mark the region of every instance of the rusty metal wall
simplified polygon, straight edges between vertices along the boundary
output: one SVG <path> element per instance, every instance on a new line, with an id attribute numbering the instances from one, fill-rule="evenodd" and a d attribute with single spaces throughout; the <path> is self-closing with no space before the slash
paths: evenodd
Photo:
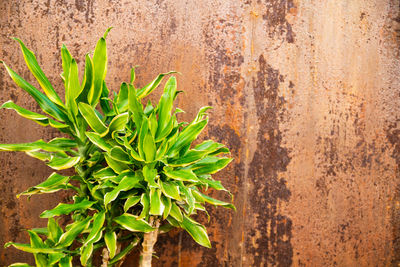
<path id="1" fill-rule="evenodd" d="M 158 240 L 156 266 L 397 266 L 400 262 L 400 70 L 399 66 L 400 22 L 400 0 L 371 0 L 357 1 L 335 0 L 270 0 L 226 1 L 204 0 L 196 1 L 174 0 L 141 1 L 77 0 L 73 1 L 49 0 L 2 0 L 0 6 L 0 58 L 32 81 L 16 44 L 9 36 L 18 36 L 37 53 L 38 59 L 59 93 L 63 92 L 60 76 L 61 68 L 59 47 L 64 42 L 82 66 L 83 54 L 94 49 L 95 42 L 108 26 L 115 26 L 108 37 L 110 60 L 107 80 L 110 88 L 116 90 L 121 82 L 128 80 L 130 66 L 138 65 L 139 84 L 143 84 L 161 71 L 176 70 L 183 74 L 178 79 L 180 87 L 187 93 L 179 97 L 178 106 L 186 110 L 185 119 L 192 118 L 200 106 L 214 105 L 205 139 L 209 137 L 228 144 L 236 161 L 218 176 L 235 195 L 236 212 L 210 208 L 211 221 L 207 223 L 213 248 L 204 249 L 195 244 L 187 234 L 176 231 Z M 46 224 L 37 217 L 43 209 L 52 207 L 66 195 L 33 197 L 29 203 L 24 199 L 16 200 L 15 194 L 39 182 L 51 172 L 39 162 L 22 154 L 0 153 L 0 242 L 28 240 L 23 229 Z M 0 113 L 0 142 L 21 142 L 57 136 L 55 131 L 41 128 L 3 109 Z M 38 110 L 29 97 L 15 87 L 3 68 L 0 72 L 0 98 L 2 102 L 10 99 L 27 108 Z M 4 265 L 16 261 L 32 261 L 30 255 L 11 249 L 0 249 L 0 264 Z M 124 266 L 134 266 L 134 254 Z"/>

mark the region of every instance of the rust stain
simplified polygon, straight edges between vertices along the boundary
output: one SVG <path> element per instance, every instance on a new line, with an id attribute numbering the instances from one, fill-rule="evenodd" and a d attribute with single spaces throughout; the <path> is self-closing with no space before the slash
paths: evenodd
<path id="1" fill-rule="evenodd" d="M 398 183 L 396 187 L 393 189 L 394 193 L 392 198 L 389 199 L 390 203 L 394 204 L 387 207 L 388 210 L 391 214 L 392 233 L 393 251 L 393 257 L 391 261 L 392 266 L 396 266 L 400 265 L 400 210 L 399 206 L 400 200 L 400 183 Z M 396 122 L 395 124 L 390 125 L 387 131 L 387 139 L 393 147 L 392 152 L 392 156 L 396 163 L 396 170 L 395 170 L 398 180 L 400 176 L 400 130 Z"/>
<path id="2" fill-rule="evenodd" d="M 286 171 L 286 168 L 290 161 L 290 157 L 286 148 L 282 147 L 282 136 L 279 130 L 279 112 L 281 112 L 285 100 L 279 96 L 279 86 L 283 79 L 282 75 L 276 70 L 269 66 L 262 55 L 258 58 L 259 70 L 256 77 L 253 81 L 254 98 L 256 105 L 256 114 L 260 127 L 257 134 L 257 141 L 258 147 L 253 156 L 248 174 L 252 190 L 249 194 L 248 201 L 248 213 L 254 214 L 254 219 L 251 219 L 251 227 L 247 227 L 246 249 L 249 266 L 288 266 L 292 264 L 293 249 L 291 244 L 292 228 L 292 223 L 291 219 L 281 214 L 279 208 L 279 202 L 283 201 L 285 202 L 289 201 L 291 193 L 286 186 L 286 180 L 278 178 L 278 173 Z"/>
<path id="3" fill-rule="evenodd" d="M 297 11 L 296 7 L 293 0 L 267 0 L 262 2 L 266 6 L 266 11 L 262 16 L 266 23 L 266 27 L 270 38 L 280 38 L 282 35 L 288 43 L 295 43 L 295 35 L 292 28 L 292 24 L 288 20 L 288 15 L 295 15 Z M 261 3 L 261 1 L 259 0 L 258 3 Z"/>

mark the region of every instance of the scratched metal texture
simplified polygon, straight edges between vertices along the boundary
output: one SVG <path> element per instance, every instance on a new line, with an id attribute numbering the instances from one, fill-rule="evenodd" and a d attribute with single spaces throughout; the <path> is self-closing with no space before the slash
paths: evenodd
<path id="1" fill-rule="evenodd" d="M 175 230 L 159 239 L 156 248 L 159 259 L 154 259 L 154 266 L 392 266 L 400 265 L 400 67 L 400 4 L 398 0 L 374 0 L 356 1 L 336 0 L 192 1 L 176 0 L 138 1 L 78 0 L 72 1 L 2 0 L 0 6 L 0 58 L 37 86 L 24 63 L 16 43 L 8 38 L 12 36 L 19 37 L 34 51 L 50 80 L 62 95 L 60 45 L 65 43 L 82 68 L 84 54 L 94 49 L 95 42 L 109 25 L 114 27 L 108 37 L 109 64 L 107 83 L 115 92 L 121 82 L 129 80 L 129 68 L 138 64 L 138 85 L 143 85 L 160 72 L 176 70 L 182 73 L 178 78 L 179 88 L 187 92 L 179 96 L 178 106 L 186 111 L 182 118 L 190 120 L 201 106 L 210 105 L 215 107 L 210 113 L 210 124 L 201 138 L 213 138 L 228 145 L 236 161 L 217 176 L 233 193 L 237 212 L 209 207 L 210 221 L 204 215 L 198 218 L 207 225 L 213 249 L 200 248 L 186 233 Z M 0 152 L 0 244 L 8 241 L 27 242 L 27 234 L 22 229 L 44 226 L 46 222 L 37 217 L 44 210 L 52 207 L 60 200 L 67 200 L 67 195 L 35 196 L 29 201 L 15 198 L 16 194 L 41 181 L 52 172 L 40 162 L 22 154 Z M 0 110 L 0 143 L 28 142 L 42 138 L 46 140 L 57 136 L 57 131 L 42 128 L 17 116 L 12 111 Z M 0 74 L 0 98 L 2 102 L 10 99 L 31 110 L 39 111 L 31 98 L 15 86 L 2 67 Z M 31 255 L 12 249 L 0 249 L 0 266 L 19 261 L 33 262 Z M 135 266 L 136 252 L 123 266 Z M 228 195 L 212 193 L 228 200 Z"/>

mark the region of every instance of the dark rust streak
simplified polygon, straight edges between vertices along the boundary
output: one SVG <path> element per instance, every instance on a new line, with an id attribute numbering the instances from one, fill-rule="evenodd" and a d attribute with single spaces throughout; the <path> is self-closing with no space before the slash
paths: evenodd
<path id="1" fill-rule="evenodd" d="M 292 0 L 266 0 L 264 4 L 265 4 L 267 10 L 263 17 L 266 22 L 267 30 L 269 37 L 274 38 L 277 36 L 285 36 L 286 41 L 289 43 L 294 43 L 295 39 L 295 35 L 292 29 L 292 25 L 287 21 L 286 16 L 290 11 L 296 8 Z M 257 1 L 260 3 L 261 1 Z"/>
<path id="2" fill-rule="evenodd" d="M 393 257 L 391 261 L 392 266 L 400 266 L 400 252 L 399 254 L 400 248 L 400 208 L 395 204 L 400 202 L 400 179 L 399 181 L 400 173 L 400 130 L 396 123 L 389 125 L 386 135 L 389 142 L 393 147 L 393 149 L 391 157 L 395 160 L 396 164 L 396 171 L 397 185 L 394 191 L 394 196 L 392 200 L 393 205 L 392 206 L 391 214 L 392 234 L 393 252 Z"/>
<path id="3" fill-rule="evenodd" d="M 281 214 L 277 206 L 279 201 L 288 201 L 291 194 L 287 187 L 285 179 L 278 179 L 278 173 L 285 171 L 290 160 L 287 149 L 281 146 L 282 135 L 279 129 L 279 115 L 282 111 L 285 100 L 278 95 L 279 85 L 283 80 L 283 78 L 278 71 L 269 66 L 262 55 L 259 58 L 259 71 L 253 81 L 253 86 L 257 117 L 260 128 L 257 135 L 257 141 L 258 147 L 250 164 L 249 173 L 249 181 L 252 185 L 252 191 L 249 195 L 248 204 L 250 214 L 255 218 L 254 224 L 247 229 L 246 251 L 250 257 L 254 257 L 253 266 L 262 266 L 266 264 L 273 266 L 289 266 L 292 264 L 293 248 L 290 242 L 292 235 L 292 223 L 291 219 Z"/>

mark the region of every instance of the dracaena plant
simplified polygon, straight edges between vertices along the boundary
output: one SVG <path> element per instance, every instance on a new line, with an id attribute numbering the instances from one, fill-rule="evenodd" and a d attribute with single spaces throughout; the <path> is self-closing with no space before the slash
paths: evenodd
<path id="1" fill-rule="evenodd" d="M 12 109 L 20 115 L 41 125 L 57 128 L 64 135 L 46 142 L 42 140 L 29 143 L 0 145 L 0 151 L 22 151 L 33 157 L 43 161 L 54 170 L 74 168 L 74 175 L 66 176 L 54 172 L 43 182 L 19 194 L 28 196 L 65 190 L 71 190 L 72 202 L 59 204 L 54 208 L 43 212 L 39 217 L 48 219 L 47 227 L 28 230 L 30 244 L 9 242 L 5 244 L 33 254 L 37 266 L 71 266 L 75 256 L 83 266 L 92 266 L 96 250 L 101 250 L 102 266 L 120 266 L 127 255 L 138 245 L 141 249 L 140 266 L 150 266 L 155 242 L 158 235 L 176 227 L 185 229 L 196 242 L 205 247 L 211 246 L 204 226 L 193 219 L 198 210 L 206 212 L 205 203 L 234 209 L 232 204 L 215 199 L 206 194 L 208 188 L 227 191 L 220 182 L 212 179 L 211 175 L 224 168 L 232 159 L 226 156 L 230 152 L 223 144 L 208 140 L 196 145 L 192 144 L 205 127 L 208 121 L 206 112 L 209 107 L 202 108 L 191 123 L 178 122 L 176 114 L 183 111 L 174 107 L 173 103 L 178 94 L 175 76 L 171 76 L 165 84 L 164 91 L 157 105 L 153 106 L 150 101 L 144 106 L 141 100 L 151 93 L 169 73 L 161 74 L 143 88 L 134 88 L 135 69 L 132 68 L 130 82 L 122 84 L 118 93 L 109 94 L 105 81 L 107 66 L 106 38 L 109 28 L 96 46 L 92 57 L 86 55 L 83 81 L 79 80 L 77 63 L 64 45 L 61 50 L 63 72 L 61 76 L 65 86 L 65 103 L 59 97 L 39 66 L 34 54 L 17 38 L 27 65 L 43 90 L 44 94 L 25 80 L 4 63 L 6 69 L 16 84 L 32 96 L 46 115 L 27 110 L 10 101 L 3 104 L 2 108 Z M 72 222 L 63 228 L 58 223 L 57 216 L 68 216 Z M 10 266 L 30 266 L 27 264 L 17 263 Z"/>

